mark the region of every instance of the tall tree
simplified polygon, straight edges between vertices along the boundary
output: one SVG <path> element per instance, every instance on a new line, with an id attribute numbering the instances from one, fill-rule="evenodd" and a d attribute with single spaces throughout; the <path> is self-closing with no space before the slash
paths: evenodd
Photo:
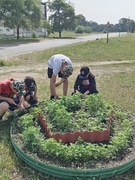
<path id="1" fill-rule="evenodd" d="M 135 32 L 135 21 L 134 20 L 130 20 L 129 25 L 129 30 L 132 34 L 133 33 Z"/>
<path id="2" fill-rule="evenodd" d="M 12 5 L 12 0 L 9 2 L 9 0 L 0 0 L 0 20 L 3 20 L 7 14 L 11 11 L 12 8 L 11 3 Z"/>
<path id="3" fill-rule="evenodd" d="M 81 14 L 77 14 L 79 15 L 76 15 L 77 23 L 77 25 L 83 26 L 87 26 L 87 22 L 85 17 Z"/>
<path id="4" fill-rule="evenodd" d="M 1 19 L 4 20 L 4 25 L 9 28 L 14 29 L 16 28 L 17 30 L 17 39 L 19 39 L 19 29 L 22 28 L 38 27 L 38 26 L 40 22 L 41 17 L 40 6 L 40 0 L 1 0 L 0 3 L 1 11 L 0 9 Z M 7 7 L 4 6 L 7 5 Z"/>
<path id="5" fill-rule="evenodd" d="M 49 18 L 51 21 L 54 31 L 59 33 L 59 37 L 61 37 L 61 34 L 63 30 L 74 30 L 76 26 L 76 21 L 75 12 L 73 7 L 70 3 L 66 3 L 66 0 L 54 0 L 49 3 L 49 7 L 51 14 L 51 16 Z"/>
<path id="6" fill-rule="evenodd" d="M 128 32 L 129 30 L 129 19 L 127 18 L 121 18 L 119 21 L 120 28 L 122 32 Z"/>

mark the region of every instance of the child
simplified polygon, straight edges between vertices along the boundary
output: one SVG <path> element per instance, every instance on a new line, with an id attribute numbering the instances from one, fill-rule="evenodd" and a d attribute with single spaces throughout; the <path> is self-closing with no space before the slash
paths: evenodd
<path id="1" fill-rule="evenodd" d="M 72 75 L 73 70 L 72 66 L 72 62 L 69 57 L 66 56 L 62 54 L 56 54 L 54 55 L 49 59 L 48 64 L 48 77 L 50 80 L 50 92 L 51 94 L 50 99 L 57 99 L 59 98 L 56 92 L 56 87 L 61 86 L 59 85 L 63 84 L 63 95 L 65 96 L 67 95 L 68 85 L 68 78 L 71 74 Z M 61 78 L 60 82 L 57 82 L 56 84 L 56 80 L 57 74 L 59 78 Z"/>
<path id="2" fill-rule="evenodd" d="M 74 85 L 74 92 L 72 94 L 76 92 L 77 91 L 85 95 L 93 94 L 94 93 L 98 93 L 98 90 L 96 88 L 96 84 L 95 77 L 90 71 L 89 67 L 85 66 L 84 66 L 80 69 L 80 73 L 77 77 Z"/>
<path id="3" fill-rule="evenodd" d="M 24 96 L 25 100 L 26 101 L 31 105 L 33 106 L 37 104 L 38 102 L 37 98 L 38 100 L 37 93 L 37 86 L 35 81 L 33 77 L 27 76 L 26 76 L 24 80 L 26 93 Z"/>
<path id="4" fill-rule="evenodd" d="M 0 82 L 0 120 L 2 120 L 3 115 L 8 111 L 14 112 L 13 111 L 16 109 L 25 110 L 28 106 L 27 102 L 25 101 L 24 100 L 24 96 L 26 92 L 25 91 L 25 85 L 23 81 L 19 81 L 12 78 L 8 79 L 7 79 Z M 16 96 L 18 96 L 18 101 L 15 101 L 14 96 L 18 95 Z"/>

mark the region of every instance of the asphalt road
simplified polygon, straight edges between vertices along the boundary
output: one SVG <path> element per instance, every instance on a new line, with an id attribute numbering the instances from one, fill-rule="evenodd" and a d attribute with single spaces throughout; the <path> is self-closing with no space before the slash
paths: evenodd
<path id="1" fill-rule="evenodd" d="M 4 58 L 12 56 L 14 56 L 27 53 L 31 53 L 31 52 L 44 50 L 57 47 L 63 46 L 75 43 L 84 42 L 91 40 L 91 41 L 94 40 L 103 38 L 107 38 L 107 34 L 103 33 L 105 34 L 92 34 L 88 36 L 76 36 L 76 38 L 72 39 L 46 39 L 43 41 L 38 42 L 34 42 L 23 44 L 14 44 L 0 45 L 0 58 Z M 119 35 L 119 33 L 109 33 L 109 37 L 118 37 Z M 126 33 L 121 33 L 121 35 L 124 34 Z"/>

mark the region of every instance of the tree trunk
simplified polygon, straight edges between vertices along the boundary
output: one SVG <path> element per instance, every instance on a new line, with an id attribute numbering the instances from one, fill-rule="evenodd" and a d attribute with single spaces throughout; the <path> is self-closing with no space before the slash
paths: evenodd
<path id="1" fill-rule="evenodd" d="M 59 38 L 61 38 L 61 31 L 59 31 Z"/>
<path id="2" fill-rule="evenodd" d="M 19 39 L 19 26 L 17 26 L 17 39 Z"/>

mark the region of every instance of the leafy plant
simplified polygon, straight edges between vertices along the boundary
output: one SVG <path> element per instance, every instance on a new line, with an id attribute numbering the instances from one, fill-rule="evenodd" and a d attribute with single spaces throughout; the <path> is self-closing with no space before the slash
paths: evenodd
<path id="1" fill-rule="evenodd" d="M 46 100 L 44 106 L 42 106 L 42 113 L 44 116 L 46 120 L 49 127 L 53 127 L 51 129 L 52 132 L 66 132 L 85 131 L 102 130 L 107 127 L 107 125 L 112 109 L 111 105 L 105 102 L 101 96 L 102 95 L 90 95 L 86 97 L 82 96 L 82 94 L 81 93 L 77 93 L 72 96 L 64 96 L 59 99 L 60 100 L 54 101 Z"/>
<path id="2" fill-rule="evenodd" d="M 97 102 L 95 104 L 97 105 L 95 110 L 93 104 L 89 103 L 88 98 L 80 100 L 85 102 L 87 108 L 83 107 L 83 111 L 81 108 L 74 113 L 74 118 L 73 122 L 70 126 L 71 121 L 70 117 L 73 113 L 73 112 L 66 112 L 67 108 L 61 103 L 61 99 L 57 101 L 49 101 L 43 102 L 39 105 L 38 109 L 48 115 L 48 119 L 53 117 L 50 122 L 50 124 L 55 122 L 55 130 L 57 130 L 57 125 L 63 129 L 66 124 L 70 124 L 66 130 L 70 127 L 73 131 L 76 128 L 84 130 L 84 129 L 91 130 L 99 129 L 103 128 L 105 123 L 101 121 L 108 116 L 113 107 L 113 117 L 114 119 L 112 128 L 113 132 L 109 143 L 91 143 L 84 141 L 79 137 L 77 143 L 62 144 L 59 140 L 59 142 L 51 138 L 48 139 L 42 132 L 41 128 L 38 124 L 38 120 L 36 115 L 36 119 L 30 114 L 26 114 L 20 117 L 17 122 L 16 129 L 19 125 L 20 132 L 19 130 L 19 135 L 22 139 L 23 143 L 23 148 L 25 151 L 35 153 L 41 157 L 45 157 L 48 162 L 50 158 L 53 163 L 58 161 L 60 166 L 69 166 L 73 168 L 83 168 L 84 166 L 89 168 L 93 167 L 98 168 L 103 165 L 96 163 L 103 160 L 107 160 L 107 161 L 115 159 L 126 152 L 132 142 L 133 132 L 134 116 L 128 114 L 127 112 L 123 111 L 116 107 L 110 106 L 108 103 L 104 102 L 100 96 L 94 96 Z M 93 117 L 84 112 L 88 109 L 88 105 L 86 104 L 86 100 L 92 107 L 95 112 Z M 67 113 L 68 113 L 69 117 L 64 122 L 63 117 L 66 118 Z M 106 111 L 103 113 L 102 107 Z M 63 101 L 65 105 L 65 96 Z M 56 114 L 57 118 L 54 118 Z M 61 119 L 63 120 L 61 125 Z M 99 99 L 99 103 L 98 101 L 97 97 Z M 37 110 L 35 108 L 35 113 Z M 32 111 L 34 112 L 34 108 Z M 16 133 L 18 132 L 14 131 Z"/>

